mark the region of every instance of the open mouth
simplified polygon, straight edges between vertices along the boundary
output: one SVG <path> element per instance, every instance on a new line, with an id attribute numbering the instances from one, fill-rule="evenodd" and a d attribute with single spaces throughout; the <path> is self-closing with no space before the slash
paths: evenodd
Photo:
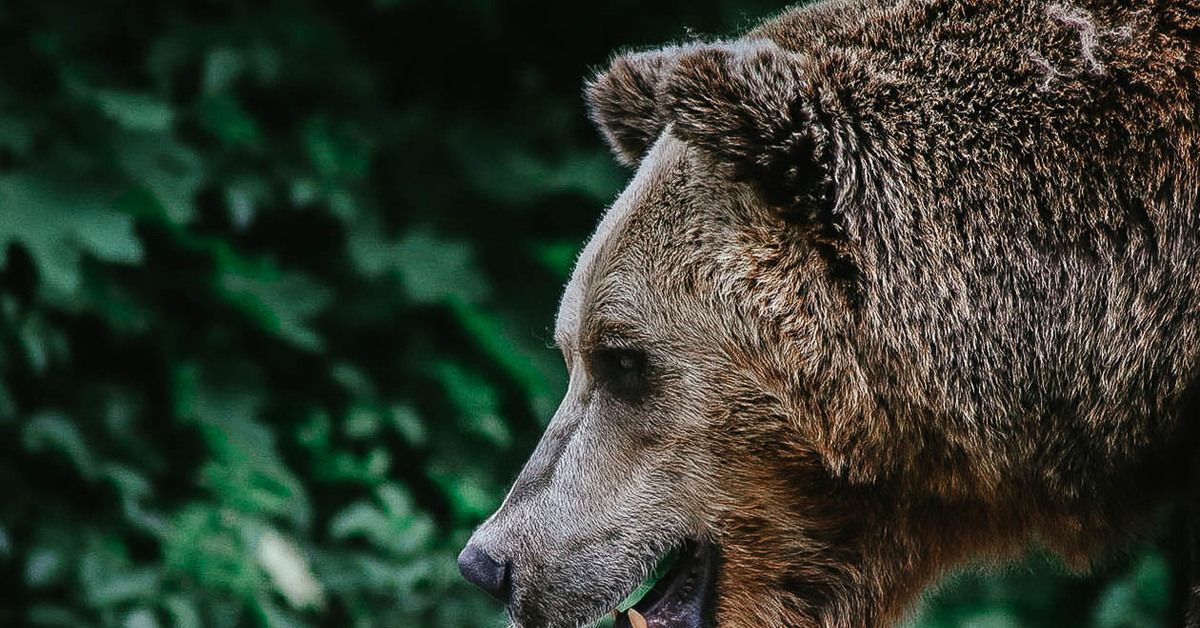
<path id="1" fill-rule="evenodd" d="M 703 628 L 709 624 L 716 571 L 717 556 L 716 547 L 709 543 L 689 541 L 679 550 L 677 560 L 663 576 L 659 578 L 647 592 L 625 612 L 618 611 L 614 628 Z"/>

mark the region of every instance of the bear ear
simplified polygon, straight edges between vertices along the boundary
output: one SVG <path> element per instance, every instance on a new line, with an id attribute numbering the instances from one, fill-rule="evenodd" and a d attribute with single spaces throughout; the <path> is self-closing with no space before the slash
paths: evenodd
<path id="1" fill-rule="evenodd" d="M 756 183 L 771 202 L 795 219 L 829 222 L 832 205 L 833 171 L 830 127 L 823 120 L 813 84 L 803 78 L 797 57 L 772 43 L 759 41 L 694 49 L 676 58 L 660 88 L 660 107 L 672 125 L 672 133 L 733 167 L 733 176 Z"/>
<path id="2" fill-rule="evenodd" d="M 658 98 L 659 87 L 681 52 L 681 48 L 667 48 L 662 50 L 621 55 L 614 59 L 608 69 L 600 73 L 585 85 L 585 99 L 590 117 L 597 126 L 620 162 L 628 166 L 636 166 L 666 125 Z"/>

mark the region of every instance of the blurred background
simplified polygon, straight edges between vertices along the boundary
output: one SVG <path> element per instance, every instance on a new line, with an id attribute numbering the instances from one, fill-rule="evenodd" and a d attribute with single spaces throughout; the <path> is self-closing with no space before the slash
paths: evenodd
<path id="1" fill-rule="evenodd" d="M 471 529 L 496 506 L 565 389 L 564 368 L 548 345 L 557 298 L 579 248 L 629 174 L 615 165 L 586 119 L 579 93 L 583 80 L 617 48 L 737 32 L 784 6 L 760 0 L 569 3 L 542 0 L 132 1 L 0 0 L 0 626 L 122 627 L 500 627 L 503 610 L 458 578 L 454 558 Z M 1091 577 L 1073 577 L 1036 552 L 1021 566 L 964 570 L 926 597 L 911 620 L 913 626 L 1177 626 L 1182 544 L 1168 515 L 1158 537 L 1106 562 Z"/>

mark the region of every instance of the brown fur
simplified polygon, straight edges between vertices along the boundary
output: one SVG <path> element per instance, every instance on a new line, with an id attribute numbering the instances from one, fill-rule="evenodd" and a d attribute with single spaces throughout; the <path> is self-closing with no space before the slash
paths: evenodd
<path id="1" fill-rule="evenodd" d="M 1156 509 L 1196 489 L 1193 470 L 1200 338 L 1200 1 L 1164 0 L 1128 8 L 1116 1 L 1060 2 L 989 0 L 828 1 L 787 12 L 737 40 L 621 56 L 587 87 L 591 113 L 622 162 L 639 165 L 639 174 L 582 258 L 560 314 L 559 335 L 573 377 L 572 391 L 505 505 L 476 537 L 514 565 L 514 618 L 528 626 L 571 624 L 618 598 L 656 553 L 688 536 L 713 539 L 721 549 L 716 625 L 866 628 L 893 624 L 932 579 L 969 559 L 1007 557 L 1039 541 L 1079 567 L 1139 535 Z M 596 357 L 613 344 L 646 351 L 648 383 L 636 399 L 611 397 L 597 373 Z M 561 590 L 579 578 L 592 583 L 591 600 L 574 601 Z M 591 512 L 586 535 L 552 511 Z M 580 507 L 606 491 L 620 493 L 611 510 Z M 642 527 L 638 516 L 661 517 L 661 525 Z"/>

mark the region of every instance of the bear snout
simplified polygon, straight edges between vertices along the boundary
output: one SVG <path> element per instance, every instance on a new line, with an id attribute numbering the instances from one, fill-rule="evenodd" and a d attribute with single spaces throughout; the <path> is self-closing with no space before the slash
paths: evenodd
<path id="1" fill-rule="evenodd" d="M 458 557 L 458 565 L 460 572 L 467 581 L 473 584 L 501 603 L 507 604 L 511 593 L 511 583 L 512 561 L 501 561 L 494 558 L 477 544 L 469 542 Z"/>

